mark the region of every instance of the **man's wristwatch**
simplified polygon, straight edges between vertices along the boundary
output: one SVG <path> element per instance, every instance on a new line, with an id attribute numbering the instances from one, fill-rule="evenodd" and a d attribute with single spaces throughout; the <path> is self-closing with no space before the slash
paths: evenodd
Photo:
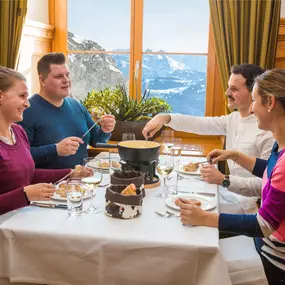
<path id="1" fill-rule="evenodd" d="M 230 186 L 230 182 L 229 175 L 225 175 L 224 179 L 223 180 L 221 185 L 226 188 L 228 188 Z"/>

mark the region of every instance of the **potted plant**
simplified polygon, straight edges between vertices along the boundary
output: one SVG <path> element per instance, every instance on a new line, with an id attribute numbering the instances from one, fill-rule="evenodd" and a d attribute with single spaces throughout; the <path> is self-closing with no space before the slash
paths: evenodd
<path id="1" fill-rule="evenodd" d="M 129 97 L 127 93 L 126 89 L 123 85 L 119 85 L 114 89 L 108 87 L 103 90 L 97 92 L 92 90 L 82 102 L 89 112 L 95 119 L 104 114 L 113 114 L 116 120 L 116 127 L 112 134 L 111 140 L 121 140 L 122 134 L 125 133 L 135 133 L 136 139 L 145 139 L 142 135 L 142 130 L 147 122 L 158 113 L 166 113 L 171 111 L 171 106 L 164 100 L 159 98 L 149 97 L 150 91 L 145 91 L 140 101 Z"/>

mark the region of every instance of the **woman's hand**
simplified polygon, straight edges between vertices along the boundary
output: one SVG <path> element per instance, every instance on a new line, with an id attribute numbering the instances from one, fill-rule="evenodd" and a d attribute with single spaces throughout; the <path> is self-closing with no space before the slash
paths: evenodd
<path id="1" fill-rule="evenodd" d="M 46 183 L 40 183 L 32 185 L 31 185 L 24 187 L 24 192 L 26 193 L 27 197 L 30 201 L 39 201 L 41 200 L 46 201 L 50 200 L 50 197 L 53 196 L 53 195 L 55 191 L 56 190 L 54 185 Z"/>
<path id="2" fill-rule="evenodd" d="M 228 159 L 235 161 L 237 160 L 239 156 L 239 152 L 238 151 L 228 150 L 215 149 L 209 153 L 208 152 L 207 159 L 209 161 L 211 160 L 214 164 L 218 162 L 219 161 L 224 161 Z"/>
<path id="3" fill-rule="evenodd" d="M 206 215 L 207 217 L 207 212 L 206 212 L 199 207 L 197 202 L 194 200 L 189 200 L 180 198 L 176 200 L 175 204 L 180 207 L 180 215 L 182 224 L 187 225 L 205 225 Z"/>
<path id="4" fill-rule="evenodd" d="M 181 221 L 183 225 L 190 225 L 203 226 L 218 227 L 218 214 L 206 212 L 199 207 L 197 202 L 199 202 L 200 201 L 190 200 L 180 198 L 176 200 L 175 204 L 180 207 L 180 213 Z"/>
<path id="5" fill-rule="evenodd" d="M 70 177 L 73 178 L 89 177 L 93 175 L 94 174 L 94 170 L 93 169 L 89 167 L 85 167 L 80 165 L 77 165 L 74 170 L 71 171 L 71 173 Z"/>

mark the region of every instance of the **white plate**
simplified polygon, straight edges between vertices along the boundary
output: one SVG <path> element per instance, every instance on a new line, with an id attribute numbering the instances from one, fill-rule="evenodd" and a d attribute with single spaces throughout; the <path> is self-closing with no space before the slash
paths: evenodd
<path id="1" fill-rule="evenodd" d="M 66 203 L 67 199 L 68 198 L 61 197 L 59 194 L 55 193 L 54 194 L 51 198 L 52 200 L 61 201 L 65 201 Z M 85 193 L 85 194 L 83 198 L 84 200 L 90 198 L 90 194 L 86 192 Z"/>
<path id="2" fill-rule="evenodd" d="M 110 167 L 104 168 L 104 167 L 102 168 L 100 163 L 97 159 L 97 161 L 92 161 L 88 162 L 88 165 L 86 166 L 93 168 L 102 169 L 104 171 L 109 171 Z M 121 167 L 120 168 L 116 168 L 116 169 L 120 169 Z"/>
<path id="3" fill-rule="evenodd" d="M 61 201 L 67 201 L 67 198 L 65 197 L 61 197 L 60 194 L 59 194 L 55 192 L 51 198 L 52 200 Z M 85 192 L 83 198 L 83 199 L 87 199 L 90 198 L 90 192 L 87 185 L 86 187 L 85 185 Z M 59 185 L 63 183 L 66 183 L 66 181 L 63 181 L 56 187 L 57 189 Z"/>
<path id="4" fill-rule="evenodd" d="M 94 160 L 88 162 L 87 166 L 93 168 L 97 168 L 101 169 L 101 168 L 104 170 L 108 170 L 109 168 L 110 167 L 105 168 L 102 168 L 100 163 L 100 161 L 96 160 L 92 161 Z"/>
<path id="5" fill-rule="evenodd" d="M 201 174 L 199 167 L 196 171 L 192 172 L 188 172 L 184 171 L 183 166 L 185 165 L 180 165 L 179 168 L 179 173 L 186 175 L 199 175 L 197 176 L 201 175 Z"/>
<path id="6" fill-rule="evenodd" d="M 217 200 L 214 198 L 209 198 L 201 195 L 195 194 L 184 194 L 186 195 L 170 196 L 165 199 L 165 204 L 172 209 L 176 210 L 180 210 L 180 208 L 179 207 L 175 205 L 175 200 L 179 198 L 180 197 L 186 199 L 193 199 L 197 200 L 201 202 L 201 204 L 200 208 L 203 210 L 207 211 L 215 208 L 217 203 Z"/>

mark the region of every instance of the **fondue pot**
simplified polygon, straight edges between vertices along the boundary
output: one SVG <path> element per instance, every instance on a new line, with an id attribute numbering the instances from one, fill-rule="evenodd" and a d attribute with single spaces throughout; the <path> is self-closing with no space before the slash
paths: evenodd
<path id="1" fill-rule="evenodd" d="M 143 163 L 144 162 L 154 161 L 158 159 L 159 155 L 160 144 L 156 142 L 151 141 L 139 140 L 131 140 L 129 141 L 122 141 L 117 144 L 118 146 L 118 151 L 120 156 L 122 160 L 129 162 Z"/>
<path id="2" fill-rule="evenodd" d="M 128 141 L 123 141 L 119 142 L 115 145 L 106 144 L 98 143 L 96 145 L 97 147 L 118 148 L 118 151 L 121 159 L 127 162 L 144 163 L 157 160 L 159 156 L 159 154 L 160 144 L 156 142 L 143 140 L 130 140 Z"/>

